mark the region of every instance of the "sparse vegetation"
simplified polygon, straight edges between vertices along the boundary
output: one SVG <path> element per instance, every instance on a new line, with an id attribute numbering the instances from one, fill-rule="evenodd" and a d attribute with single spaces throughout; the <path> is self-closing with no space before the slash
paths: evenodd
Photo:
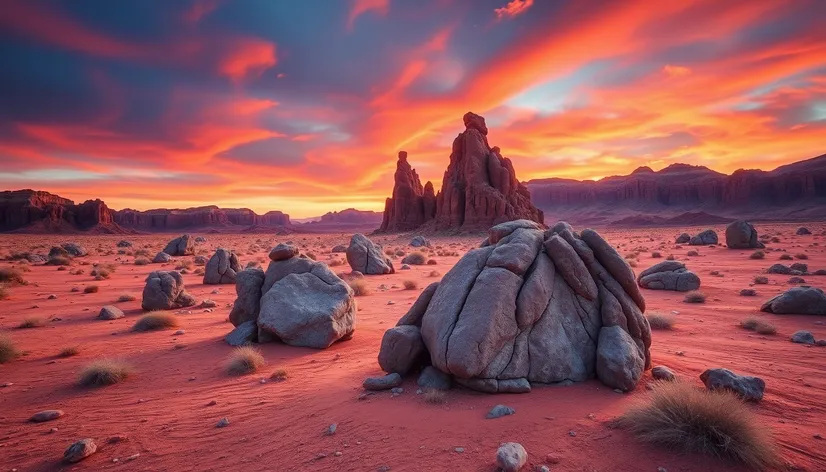
<path id="1" fill-rule="evenodd" d="M 25 279 L 21 270 L 16 268 L 4 267 L 0 269 L 0 283 L 11 285 L 24 285 L 27 283 Z"/>
<path id="2" fill-rule="evenodd" d="M 57 256 L 50 257 L 46 263 L 46 265 L 59 266 L 67 266 L 71 265 L 72 260 L 69 256 L 55 255 Z"/>
<path id="3" fill-rule="evenodd" d="M 363 279 L 355 279 L 349 281 L 349 285 L 353 291 L 355 296 L 366 296 L 372 294 L 372 289 L 368 285 L 367 281 Z"/>
<path id="4" fill-rule="evenodd" d="M 772 335 L 776 334 L 777 330 L 775 326 L 769 323 L 754 317 L 750 317 L 740 322 L 740 326 L 744 329 L 754 331 L 760 334 L 768 335 Z"/>
<path id="5" fill-rule="evenodd" d="M 134 261 L 134 265 L 143 266 L 143 265 L 147 265 L 150 263 L 149 259 L 148 259 L 144 257 L 137 257 Z"/>
<path id="6" fill-rule="evenodd" d="M 405 280 L 404 279 L 403 284 L 405 290 L 414 290 L 418 288 L 418 284 L 416 281 L 412 280 Z"/>
<path id="7" fill-rule="evenodd" d="M 706 300 L 706 295 L 699 291 L 691 291 L 686 294 L 684 298 L 684 303 L 704 303 Z"/>
<path id="8" fill-rule="evenodd" d="M 687 256 L 699 256 L 699 255 L 698 251 L 694 250 L 690 250 L 687 252 Z"/>
<path id="9" fill-rule="evenodd" d="M 618 421 L 619 426 L 626 428 L 643 441 L 689 452 L 698 452 L 715 457 L 736 461 L 757 470 L 773 467 L 780 464 L 778 451 L 767 427 L 759 423 L 756 417 L 743 402 L 730 392 L 701 390 L 685 382 L 658 382 L 650 395 L 649 401 L 631 408 Z"/>
<path id="10" fill-rule="evenodd" d="M 669 254 L 666 258 L 666 260 L 672 261 L 670 260 L 675 260 L 675 256 L 673 254 Z"/>
<path id="11" fill-rule="evenodd" d="M 423 394 L 424 402 L 431 404 L 442 404 L 446 403 L 447 399 L 447 395 L 444 391 L 436 389 L 429 389 Z"/>
<path id="12" fill-rule="evenodd" d="M 402 261 L 403 263 L 411 265 L 422 265 L 426 264 L 427 260 L 425 254 L 419 251 L 415 251 L 407 255 Z"/>
<path id="13" fill-rule="evenodd" d="M 11 361 L 18 357 L 20 353 L 16 346 L 10 337 L 4 334 L 0 333 L 0 364 L 6 363 Z"/>
<path id="14" fill-rule="evenodd" d="M 59 353 L 58 352 L 58 357 L 66 358 L 67 357 L 72 357 L 78 355 L 80 352 L 80 348 L 77 346 L 69 346 L 61 349 Z"/>
<path id="15" fill-rule="evenodd" d="M 645 315 L 650 325 L 651 329 L 664 330 L 672 330 L 676 322 L 676 317 L 673 315 L 655 312 L 653 312 Z"/>
<path id="16" fill-rule="evenodd" d="M 116 384 L 126 379 L 131 374 L 132 370 L 131 366 L 123 361 L 115 359 L 99 359 L 87 365 L 81 370 L 78 380 L 78 384 L 82 386 L 102 386 Z"/>
<path id="17" fill-rule="evenodd" d="M 92 293 L 96 293 L 99 291 L 99 287 L 100 286 L 92 284 L 94 285 L 89 285 L 84 288 L 84 293 L 88 294 Z"/>
<path id="18" fill-rule="evenodd" d="M 655 251 L 651 253 L 651 257 L 654 258 L 662 258 L 662 254 L 660 252 L 656 251 Z"/>
<path id="19" fill-rule="evenodd" d="M 437 270 L 433 270 L 427 275 L 430 277 L 438 277 L 441 275 L 440 272 L 436 271 Z"/>
<path id="20" fill-rule="evenodd" d="M 265 360 L 257 348 L 249 346 L 242 346 L 235 349 L 230 355 L 227 360 L 225 368 L 227 374 L 235 376 L 250 374 L 255 372 L 261 367 L 266 364 Z"/>
<path id="21" fill-rule="evenodd" d="M 36 328 L 41 327 L 45 325 L 44 319 L 37 317 L 26 317 L 18 326 L 19 329 L 25 329 Z"/>
<path id="22" fill-rule="evenodd" d="M 748 257 L 751 259 L 764 259 L 765 257 L 765 252 L 761 250 L 756 250 Z"/>
<path id="23" fill-rule="evenodd" d="M 803 253 L 797 253 L 799 254 L 795 254 L 794 257 L 796 259 L 802 260 L 806 260 L 809 258 L 807 254 Z"/>
<path id="24" fill-rule="evenodd" d="M 129 294 L 122 294 L 118 297 L 117 301 L 120 302 L 126 302 L 135 301 L 136 299 L 137 298 L 133 295 Z"/>
<path id="25" fill-rule="evenodd" d="M 178 318 L 173 314 L 157 311 L 148 313 L 137 320 L 132 329 L 134 331 L 141 332 L 175 328 L 179 326 Z"/>
<path id="26" fill-rule="evenodd" d="M 288 377 L 288 373 L 286 369 L 280 368 L 281 369 L 277 369 L 271 374 L 270 379 L 271 380 L 277 382 L 285 381 Z"/>
<path id="27" fill-rule="evenodd" d="M 8 298 L 9 296 L 9 292 L 5 285 L 0 284 L 0 300 L 4 300 Z"/>
<path id="28" fill-rule="evenodd" d="M 176 265 L 175 270 L 181 271 L 182 270 L 192 270 L 193 266 L 193 262 L 190 260 L 182 260 Z"/>
<path id="29" fill-rule="evenodd" d="M 770 282 L 769 281 L 768 277 L 764 276 L 755 276 L 753 280 L 754 284 L 767 284 Z"/>
<path id="30" fill-rule="evenodd" d="M 778 258 L 781 260 L 793 260 L 793 258 L 790 254 L 784 253 Z"/>

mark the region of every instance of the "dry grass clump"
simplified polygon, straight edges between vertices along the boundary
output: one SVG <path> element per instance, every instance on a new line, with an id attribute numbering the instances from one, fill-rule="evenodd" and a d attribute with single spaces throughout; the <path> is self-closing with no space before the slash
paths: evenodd
<path id="1" fill-rule="evenodd" d="M 67 357 L 72 357 L 80 354 L 80 348 L 77 346 L 68 346 L 61 349 L 58 354 L 58 357 L 66 358 Z"/>
<path id="2" fill-rule="evenodd" d="M 24 285 L 27 283 L 23 275 L 22 271 L 16 268 L 8 267 L 0 268 L 0 283 L 11 285 Z"/>
<path id="3" fill-rule="evenodd" d="M 765 252 L 761 250 L 756 250 L 748 257 L 751 259 L 764 259 L 765 257 Z"/>
<path id="4" fill-rule="evenodd" d="M 755 276 L 753 280 L 754 284 L 767 284 L 770 282 L 769 281 L 768 277 L 764 276 Z"/>
<path id="5" fill-rule="evenodd" d="M 72 260 L 69 256 L 55 255 L 57 256 L 50 257 L 45 264 L 55 266 L 68 266 L 72 264 Z"/>
<path id="6" fill-rule="evenodd" d="M 182 260 L 176 265 L 175 270 L 181 271 L 182 270 L 192 270 L 193 266 L 193 262 L 190 260 Z"/>
<path id="7" fill-rule="evenodd" d="M 133 331 L 142 332 L 166 329 L 175 328 L 179 326 L 178 318 L 172 314 L 158 311 L 154 311 L 142 316 L 136 321 L 132 328 Z"/>
<path id="8" fill-rule="evenodd" d="M 699 255 L 698 251 L 694 250 L 690 250 L 687 252 L 687 256 L 697 256 Z"/>
<path id="9" fill-rule="evenodd" d="M 686 294 L 684 298 L 684 303 L 704 303 L 706 300 L 706 295 L 699 291 L 691 291 Z"/>
<path id="10" fill-rule="evenodd" d="M 793 257 L 789 254 L 784 253 L 778 258 L 781 260 L 793 260 Z"/>
<path id="11" fill-rule="evenodd" d="M 799 254 L 795 254 L 794 257 L 796 259 L 802 260 L 806 260 L 809 258 L 807 254 L 803 253 L 797 253 Z"/>
<path id="12" fill-rule="evenodd" d="M 418 288 L 418 284 L 416 281 L 412 280 L 405 280 L 404 279 L 403 284 L 405 290 L 414 290 Z"/>
<path id="13" fill-rule="evenodd" d="M 366 296 L 372 294 L 372 289 L 368 285 L 367 281 L 363 279 L 355 279 L 348 282 L 349 285 L 353 291 L 355 296 Z"/>
<path id="14" fill-rule="evenodd" d="M 437 270 L 433 270 L 427 275 L 430 277 L 438 277 L 441 275 L 440 272 L 436 271 Z"/>
<path id="15" fill-rule="evenodd" d="M 129 294 L 122 294 L 118 297 L 117 301 L 120 302 L 126 302 L 135 301 L 136 299 L 137 298 L 133 295 Z"/>
<path id="16" fill-rule="evenodd" d="M 100 286 L 92 284 L 94 285 L 89 285 L 84 288 L 84 293 L 88 294 L 92 293 L 96 293 L 99 291 L 99 287 Z"/>
<path id="17" fill-rule="evenodd" d="M 132 372 L 132 367 L 124 361 L 115 359 L 99 359 L 85 366 L 80 372 L 78 380 L 78 384 L 82 386 L 99 386 L 112 385 L 120 382 L 126 379 Z"/>
<path id="18" fill-rule="evenodd" d="M 134 265 L 136 265 L 141 266 L 150 264 L 150 260 L 145 257 L 137 257 L 134 261 Z"/>
<path id="19" fill-rule="evenodd" d="M 637 260 L 633 259 L 628 259 L 626 261 L 630 267 L 636 268 L 638 265 L 638 264 Z"/>
<path id="20" fill-rule="evenodd" d="M 41 327 L 45 325 L 45 321 L 41 318 L 37 317 L 26 317 L 18 326 L 19 329 L 23 329 L 36 328 Z"/>
<path id="21" fill-rule="evenodd" d="M 412 252 L 405 257 L 402 262 L 406 264 L 413 265 L 423 265 L 427 263 L 427 258 L 424 253 L 418 251 L 414 251 L 416 252 Z"/>
<path id="22" fill-rule="evenodd" d="M 654 258 L 662 258 L 662 254 L 660 252 L 656 251 L 655 251 L 651 253 L 651 257 Z"/>
<path id="23" fill-rule="evenodd" d="M 754 317 L 750 317 L 740 322 L 740 326 L 744 329 L 757 332 L 759 334 L 768 335 L 772 335 L 776 334 L 777 330 L 775 326 L 769 323 Z"/>
<path id="24" fill-rule="evenodd" d="M 11 338 L 4 334 L 0 333 L 0 364 L 6 363 L 16 358 L 21 354 L 14 343 Z"/>
<path id="25" fill-rule="evenodd" d="M 672 261 L 670 260 L 675 260 L 675 256 L 673 254 L 669 254 L 666 258 L 666 260 Z"/>
<path id="26" fill-rule="evenodd" d="M 270 375 L 270 380 L 277 382 L 279 382 L 287 380 L 288 376 L 288 372 L 286 369 L 280 368 L 281 369 L 277 369 Z"/>
<path id="27" fill-rule="evenodd" d="M 654 312 L 645 315 L 650 325 L 651 329 L 666 330 L 672 330 L 676 322 L 676 317 L 673 315 Z"/>
<path id="28" fill-rule="evenodd" d="M 250 346 L 242 346 L 235 349 L 229 356 L 225 365 L 225 370 L 227 374 L 235 376 L 250 374 L 255 372 L 261 367 L 267 363 L 257 348 Z"/>
<path id="29" fill-rule="evenodd" d="M 719 458 L 732 460 L 757 470 L 774 467 L 780 464 L 778 449 L 766 426 L 759 423 L 756 417 L 746 405 L 732 393 L 724 391 L 709 391 L 697 388 L 685 382 L 676 381 L 672 382 L 658 382 L 650 395 L 649 401 L 631 408 L 617 421 L 620 426 L 626 428 L 643 441 L 689 452 L 697 452 Z"/>
<path id="30" fill-rule="evenodd" d="M 9 296 L 9 292 L 5 285 L 0 284 L 0 300 L 4 300 L 8 298 Z"/>
<path id="31" fill-rule="evenodd" d="M 436 389 L 429 389 L 423 394 L 424 402 L 431 404 L 443 404 L 447 402 L 447 395 L 444 391 Z"/>

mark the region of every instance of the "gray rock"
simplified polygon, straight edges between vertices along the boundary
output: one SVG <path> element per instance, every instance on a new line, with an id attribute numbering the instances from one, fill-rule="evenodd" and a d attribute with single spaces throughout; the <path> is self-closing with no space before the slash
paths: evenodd
<path id="1" fill-rule="evenodd" d="M 670 261 L 666 260 L 652 266 L 640 273 L 637 281 L 640 287 L 656 290 L 667 290 L 685 292 L 699 289 L 701 283 L 700 279 L 695 273 L 688 271 L 684 264 L 678 261 Z"/>
<path id="2" fill-rule="evenodd" d="M 425 359 L 425 348 L 419 328 L 414 325 L 402 325 L 391 328 L 384 333 L 378 357 L 379 366 L 387 373 L 397 373 L 403 376 L 413 369 L 419 366 Z"/>
<path id="3" fill-rule="evenodd" d="M 88 251 L 80 245 L 76 243 L 70 242 L 61 244 L 61 247 L 72 257 L 82 257 L 87 255 Z"/>
<path id="4" fill-rule="evenodd" d="M 195 239 L 195 243 L 203 243 L 207 242 L 207 239 L 205 237 L 201 236 L 197 236 Z"/>
<path id="5" fill-rule="evenodd" d="M 802 274 L 804 274 L 808 273 L 808 265 L 804 263 L 793 263 L 789 268 L 793 271 L 798 271 Z"/>
<path id="6" fill-rule="evenodd" d="M 450 390 L 452 385 L 451 376 L 440 371 L 434 367 L 430 366 L 426 366 L 422 371 L 418 378 L 417 383 L 418 386 L 424 389 L 445 390 Z"/>
<path id="7" fill-rule="evenodd" d="M 625 391 L 633 390 L 641 377 L 644 370 L 645 360 L 637 345 L 628 333 L 619 326 L 601 327 L 599 337 L 596 360 L 596 370 L 598 378 L 607 386 Z"/>
<path id="8" fill-rule="evenodd" d="M 52 421 L 64 416 L 64 412 L 61 410 L 46 410 L 35 413 L 30 419 L 31 422 L 38 422 L 36 423 Z"/>
<path id="9" fill-rule="evenodd" d="M 115 245 L 118 247 L 124 248 L 131 247 L 134 245 L 129 241 L 125 240 L 121 240 Z"/>
<path id="10" fill-rule="evenodd" d="M 190 234 L 184 234 L 170 241 L 162 252 L 175 257 L 190 255 L 194 254 L 194 241 Z"/>
<path id="11" fill-rule="evenodd" d="M 372 377 L 368 378 L 363 381 L 363 388 L 367 390 L 374 391 L 389 390 L 402 384 L 402 377 L 397 373 L 391 373 L 384 376 L 378 377 Z"/>
<path id="12" fill-rule="evenodd" d="M 759 241 L 758 234 L 753 225 L 743 220 L 736 220 L 728 225 L 726 229 L 726 244 L 729 249 L 740 249 L 761 248 L 765 247 L 763 243 Z"/>
<path id="13" fill-rule="evenodd" d="M 810 345 L 814 345 L 816 341 L 815 340 L 814 336 L 811 332 L 804 330 L 799 330 L 792 335 L 790 339 L 792 342 L 797 343 Z"/>
<path id="14" fill-rule="evenodd" d="M 496 464 L 505 472 L 517 472 L 523 468 L 527 461 L 527 453 L 522 444 L 510 442 L 501 444 L 496 453 Z"/>
<path id="15" fill-rule="evenodd" d="M 761 401 L 765 388 L 765 383 L 761 378 L 749 376 L 740 376 L 727 369 L 721 368 L 705 370 L 699 377 L 708 390 L 728 390 L 748 401 Z"/>
<path id="16" fill-rule="evenodd" d="M 229 333 L 224 338 L 227 343 L 232 346 L 243 346 L 257 341 L 258 326 L 254 320 L 248 320 L 238 325 Z"/>
<path id="17" fill-rule="evenodd" d="M 223 248 L 219 248 L 206 264 L 203 281 L 204 284 L 235 284 L 237 273 L 242 271 L 241 265 L 237 255 L 233 252 Z"/>
<path id="18" fill-rule="evenodd" d="M 681 233 L 675 240 L 675 244 L 684 244 L 689 242 L 691 238 L 690 234 L 683 232 L 685 233 Z"/>
<path id="19" fill-rule="evenodd" d="M 408 325 L 421 326 L 422 318 L 440 282 L 435 282 L 427 286 L 423 291 L 405 315 L 397 321 L 397 326 Z"/>
<path id="20" fill-rule="evenodd" d="M 710 229 L 708 229 L 692 237 L 689 241 L 689 245 L 699 246 L 702 245 L 707 245 L 718 244 L 718 238 L 717 233 Z"/>
<path id="21" fill-rule="evenodd" d="M 486 419 L 494 419 L 499 418 L 503 416 L 506 416 L 515 414 L 515 410 L 513 408 L 500 404 L 493 407 L 486 415 Z"/>
<path id="22" fill-rule="evenodd" d="M 352 236 L 349 247 L 347 248 L 346 255 L 347 260 L 353 271 L 358 271 L 366 275 L 374 275 L 391 274 L 395 272 L 392 263 L 384 254 L 381 246 L 374 243 L 363 234 L 357 233 Z"/>
<path id="23" fill-rule="evenodd" d="M 281 243 L 274 247 L 269 254 L 269 258 L 273 261 L 277 262 L 279 261 L 286 260 L 299 255 L 299 250 L 297 247 L 287 244 Z"/>
<path id="24" fill-rule="evenodd" d="M 502 239 L 511 234 L 518 229 L 541 230 L 544 228 L 541 224 L 531 220 L 521 219 L 501 223 L 490 228 L 488 232 L 488 244 L 495 245 Z"/>
<path id="25" fill-rule="evenodd" d="M 426 238 L 422 236 L 416 236 L 410 241 L 410 246 L 417 247 L 431 247 L 431 245 L 430 241 Z"/>
<path id="26" fill-rule="evenodd" d="M 229 315 L 230 322 L 236 327 L 248 321 L 257 322 L 258 316 L 260 309 L 260 300 L 262 296 L 262 288 L 265 280 L 265 276 L 264 272 L 258 269 L 246 269 L 237 273 L 236 277 L 235 286 L 237 296 Z"/>
<path id="27" fill-rule="evenodd" d="M 216 428 L 223 428 L 229 426 L 230 422 L 227 417 L 223 417 L 216 425 Z"/>
<path id="28" fill-rule="evenodd" d="M 671 381 L 676 380 L 676 374 L 672 370 L 665 366 L 654 366 L 651 372 L 654 379 L 658 380 Z"/>
<path id="29" fill-rule="evenodd" d="M 148 275 L 142 296 L 142 308 L 147 311 L 156 310 L 176 309 L 195 305 L 195 300 L 190 294 L 186 292 L 182 275 L 175 271 L 153 271 Z"/>
<path id="30" fill-rule="evenodd" d="M 404 264 L 399 268 L 402 270 L 411 270 L 411 269 L 410 265 L 406 264 Z"/>
<path id="31" fill-rule="evenodd" d="M 97 450 L 97 446 L 94 440 L 90 438 L 86 438 L 78 441 L 69 446 L 65 451 L 63 457 L 63 461 L 70 463 L 76 463 L 94 454 Z"/>
<path id="32" fill-rule="evenodd" d="M 790 277 L 787 282 L 790 284 L 804 284 L 807 282 L 801 277 Z"/>
<path id="33" fill-rule="evenodd" d="M 792 273 L 792 269 L 784 264 L 777 263 L 772 265 L 768 270 L 767 268 L 767 273 L 772 274 L 778 274 L 789 275 Z"/>
<path id="34" fill-rule="evenodd" d="M 799 227 L 796 231 L 796 235 L 810 235 L 812 234 L 810 230 L 807 228 L 803 227 Z"/>
<path id="35" fill-rule="evenodd" d="M 347 246 L 343 245 L 337 245 L 333 247 L 331 251 L 333 253 L 345 253 L 347 249 Z"/>
<path id="36" fill-rule="evenodd" d="M 122 318 L 125 316 L 122 310 L 114 306 L 109 305 L 102 307 L 99 313 L 98 318 L 104 320 L 114 320 Z"/>
<path id="37" fill-rule="evenodd" d="M 812 287 L 793 287 L 769 300 L 762 305 L 761 311 L 778 314 L 797 314 L 826 315 L 826 295 L 821 289 Z"/>
<path id="38" fill-rule="evenodd" d="M 171 256 L 165 252 L 159 252 L 154 257 L 152 261 L 154 263 L 167 263 L 171 261 L 172 260 L 172 256 Z"/>

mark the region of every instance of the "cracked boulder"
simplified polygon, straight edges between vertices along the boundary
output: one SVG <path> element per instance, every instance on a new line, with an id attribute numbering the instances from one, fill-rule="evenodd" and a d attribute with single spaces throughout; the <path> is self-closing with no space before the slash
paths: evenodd
<path id="1" fill-rule="evenodd" d="M 640 287 L 648 289 L 659 290 L 667 290 L 685 292 L 698 289 L 701 282 L 699 276 L 687 269 L 684 264 L 678 261 L 664 261 L 652 266 L 640 273 L 637 280 Z"/>
<path id="2" fill-rule="evenodd" d="M 206 264 L 203 281 L 204 284 L 235 284 L 237 273 L 242 271 L 241 265 L 237 255 L 233 252 L 223 248 L 219 248 Z"/>
<path id="3" fill-rule="evenodd" d="M 367 275 L 379 275 L 396 273 L 392 263 L 384 254 L 381 246 L 374 243 L 363 234 L 357 233 L 352 236 L 349 246 L 346 251 L 346 258 L 353 271 L 357 271 Z"/>
<path id="4" fill-rule="evenodd" d="M 716 232 L 710 229 L 707 229 L 690 238 L 688 244 L 694 246 L 718 244 L 718 236 Z"/>
<path id="5" fill-rule="evenodd" d="M 230 322 L 236 327 L 248 321 L 252 321 L 256 324 L 260 308 L 260 301 L 262 294 L 262 287 L 264 283 L 265 277 L 264 271 L 256 268 L 250 268 L 238 272 L 235 279 L 237 297 L 233 304 L 229 317 Z"/>
<path id="6" fill-rule="evenodd" d="M 725 232 L 726 244 L 729 249 L 760 249 L 765 247 L 763 243 L 759 241 L 757 232 L 753 225 L 743 220 L 736 220 L 728 225 Z"/>
<path id="7" fill-rule="evenodd" d="M 822 289 L 805 286 L 803 287 L 794 287 L 770 299 L 762 305 L 761 311 L 776 314 L 797 314 L 820 315 L 826 315 L 826 295 Z"/>
<path id="8" fill-rule="evenodd" d="M 176 271 L 153 271 L 148 275 L 142 295 L 142 307 L 145 311 L 176 309 L 195 305 L 196 301 L 185 289 L 182 275 Z"/>
<path id="9" fill-rule="evenodd" d="M 168 242 L 163 252 L 171 256 L 176 257 L 190 255 L 194 254 L 194 241 L 190 234 L 184 234 Z"/>
<path id="10" fill-rule="evenodd" d="M 650 368 L 650 329 L 643 315 L 645 303 L 632 270 L 621 256 L 595 231 L 586 229 L 578 236 L 569 225 L 561 223 L 546 231 L 534 223 L 516 220 L 493 227 L 482 247 L 469 251 L 438 283 L 425 290 L 399 325 L 419 328 L 426 356 L 433 368 L 449 376 L 459 384 L 485 392 L 528 392 L 532 385 L 577 382 L 596 376 L 606 385 L 624 390 L 633 390 L 645 369 Z M 383 343 L 379 358 L 398 360 L 397 343 Z M 394 352 L 382 352 L 392 347 Z"/>

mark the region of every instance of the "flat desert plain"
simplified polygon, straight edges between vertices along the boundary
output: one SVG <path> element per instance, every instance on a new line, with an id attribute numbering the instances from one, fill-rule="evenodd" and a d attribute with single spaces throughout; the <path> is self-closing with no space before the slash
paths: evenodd
<path id="1" fill-rule="evenodd" d="M 224 364 L 232 349 L 222 338 L 233 328 L 227 318 L 236 293 L 233 285 L 203 285 L 192 255 L 164 264 L 134 265 L 134 250 L 147 249 L 150 260 L 175 234 L 122 236 L 48 235 L 0 235 L 0 256 L 20 251 L 47 253 L 51 246 L 72 240 L 90 251 L 65 269 L 4 259 L 0 266 L 22 269 L 27 284 L 7 287 L 8 298 L 0 301 L 0 332 L 11 338 L 23 355 L 0 366 L 0 470 L 35 471 L 69 470 L 212 471 L 494 471 L 496 448 L 503 442 L 520 442 L 528 452 L 527 471 L 546 465 L 551 471 L 725 471 L 745 469 L 730 462 L 695 454 L 683 454 L 642 443 L 625 430 L 612 427 L 612 420 L 649 394 L 650 370 L 632 393 L 618 393 L 594 380 L 570 386 L 536 387 L 530 394 L 492 395 L 453 388 L 442 403 L 431 404 L 418 394 L 415 376 L 406 379 L 400 396 L 385 391 L 363 396 L 363 379 L 382 374 L 376 360 L 382 336 L 405 313 L 424 287 L 443 276 L 467 250 L 478 245 L 482 237 L 433 237 L 429 255 L 438 263 L 399 270 L 401 258 L 395 258 L 396 274 L 366 277 L 371 293 L 358 297 L 358 320 L 354 337 L 322 351 L 271 343 L 258 346 L 268 364 L 256 373 L 238 377 L 225 374 Z M 643 290 L 648 312 L 674 316 L 673 330 L 653 330 L 653 364 L 669 366 L 679 377 L 702 386 L 697 376 L 707 368 L 724 367 L 741 374 L 760 376 L 767 383 L 763 401 L 748 406 L 777 440 L 788 470 L 826 471 L 826 348 L 789 342 L 792 332 L 810 330 L 818 340 L 826 338 L 825 316 L 761 314 L 760 304 L 790 287 L 788 275 L 764 274 L 773 263 L 806 262 L 811 272 L 826 268 L 826 223 L 810 223 L 812 235 L 796 236 L 797 224 L 758 224 L 759 233 L 775 237 L 762 259 L 750 258 L 754 250 L 731 250 L 721 246 L 677 246 L 673 240 L 683 231 L 695 234 L 704 228 L 603 229 L 599 231 L 640 271 L 672 255 L 701 277 L 705 303 L 685 303 L 681 292 Z M 130 329 L 140 315 L 141 290 L 148 272 L 186 267 L 185 288 L 199 300 L 215 300 L 217 307 L 174 310 L 180 326 L 165 331 L 135 332 Z M 268 252 L 276 243 L 290 241 L 323 262 L 344 261 L 344 254 L 331 254 L 332 246 L 348 243 L 350 234 L 294 234 L 289 236 L 204 234 L 207 241 L 196 246 L 196 254 L 209 258 L 218 246 L 238 251 L 243 265 L 255 260 L 266 266 Z M 85 365 L 100 358 L 121 359 L 134 368 L 125 382 L 103 387 L 78 387 L 78 374 Z M 97 453 L 77 464 L 62 463 L 63 452 L 71 443 L 92 437 L 98 445 Z M 740 328 L 739 323 L 752 315 L 776 327 L 776 335 L 763 335 Z M 410 252 L 410 234 L 373 237 L 385 247 Z M 95 319 L 103 305 L 117 305 L 127 316 L 113 321 Z M 32 414 L 51 408 L 66 413 L 52 422 L 30 423 Z M 516 409 L 512 415 L 488 421 L 485 413 L 499 403 Z M 99 281 L 89 274 L 95 263 L 112 265 L 110 277 Z M 826 289 L 826 276 L 806 275 L 804 283 Z M 288 374 L 285 381 L 270 381 L 270 374 L 282 368 Z M 76 355 L 61 358 L 60 351 L 77 347 Z M 120 239 L 132 241 L 133 248 L 117 248 Z M 757 275 L 766 275 L 769 284 L 753 284 Z M 757 296 L 740 296 L 743 288 L 755 289 Z M 346 262 L 333 268 L 337 272 L 349 272 Z M 712 226 L 724 241 L 724 225 Z M 404 281 L 413 281 L 417 288 L 405 290 Z M 97 292 L 84 293 L 86 286 L 98 285 Z M 133 295 L 135 300 L 119 302 L 121 295 Z M 226 427 L 215 427 L 224 417 L 230 422 Z M 335 434 L 326 434 L 331 424 L 337 424 Z M 783 253 L 800 259 L 778 260 Z M 19 327 L 29 318 L 33 328 Z"/>

